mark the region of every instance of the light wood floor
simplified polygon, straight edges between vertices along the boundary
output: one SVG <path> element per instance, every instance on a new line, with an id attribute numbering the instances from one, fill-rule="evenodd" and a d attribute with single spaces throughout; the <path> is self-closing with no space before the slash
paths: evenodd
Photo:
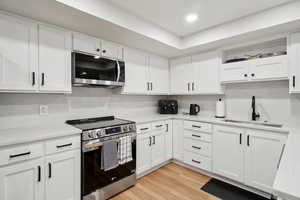
<path id="1" fill-rule="evenodd" d="M 199 189 L 210 180 L 210 177 L 205 176 L 195 172 L 191 170 L 178 165 L 171 163 L 138 180 L 138 182 L 135 186 L 120 194 L 111 199 L 114 200 L 221 200 Z"/>

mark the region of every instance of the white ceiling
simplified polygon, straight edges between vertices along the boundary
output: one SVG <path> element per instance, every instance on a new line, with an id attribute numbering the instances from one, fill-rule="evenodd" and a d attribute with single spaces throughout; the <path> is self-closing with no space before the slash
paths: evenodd
<path id="1" fill-rule="evenodd" d="M 252 14 L 277 6 L 284 3 L 290 2 L 293 0 L 105 0 L 137 16 L 153 23 L 179 36 L 186 36 L 199 31 L 227 22 Z M 191 13 L 197 13 L 199 17 L 198 21 L 191 24 L 185 23 L 185 16 Z"/>

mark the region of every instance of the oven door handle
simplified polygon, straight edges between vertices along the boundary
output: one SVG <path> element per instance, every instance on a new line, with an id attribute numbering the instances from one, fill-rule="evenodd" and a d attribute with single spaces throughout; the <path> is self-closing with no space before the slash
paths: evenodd
<path id="1" fill-rule="evenodd" d="M 117 71 L 118 69 L 117 76 L 116 82 L 119 82 L 120 76 L 120 65 L 118 60 L 116 60 L 117 66 Z"/>

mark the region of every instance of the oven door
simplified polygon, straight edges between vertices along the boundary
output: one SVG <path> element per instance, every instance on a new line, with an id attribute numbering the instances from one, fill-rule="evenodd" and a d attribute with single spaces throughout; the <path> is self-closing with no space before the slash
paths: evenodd
<path id="1" fill-rule="evenodd" d="M 96 147 L 91 150 L 86 151 L 85 145 L 83 144 L 82 172 L 82 197 L 90 194 L 113 183 L 118 181 L 135 173 L 136 169 L 136 138 L 133 138 L 132 143 L 132 156 L 133 160 L 124 164 L 120 165 L 112 170 L 104 171 L 101 167 L 101 156 L 102 146 L 95 144 Z"/>
<path id="2" fill-rule="evenodd" d="M 105 58 L 101 58 L 93 55 L 89 55 L 75 52 L 72 53 L 73 77 L 73 85 L 78 86 L 90 85 L 101 86 L 123 86 L 125 82 L 125 63 L 122 61 L 114 60 Z"/>

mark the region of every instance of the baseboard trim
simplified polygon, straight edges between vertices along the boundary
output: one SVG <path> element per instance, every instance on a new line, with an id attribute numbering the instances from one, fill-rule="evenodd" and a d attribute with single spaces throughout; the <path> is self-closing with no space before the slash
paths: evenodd
<path id="1" fill-rule="evenodd" d="M 146 175 L 147 175 L 153 172 L 166 165 L 172 162 L 172 160 L 168 160 L 164 162 L 163 163 L 152 168 L 142 173 L 138 174 L 137 175 L 137 179 L 139 179 Z"/>

